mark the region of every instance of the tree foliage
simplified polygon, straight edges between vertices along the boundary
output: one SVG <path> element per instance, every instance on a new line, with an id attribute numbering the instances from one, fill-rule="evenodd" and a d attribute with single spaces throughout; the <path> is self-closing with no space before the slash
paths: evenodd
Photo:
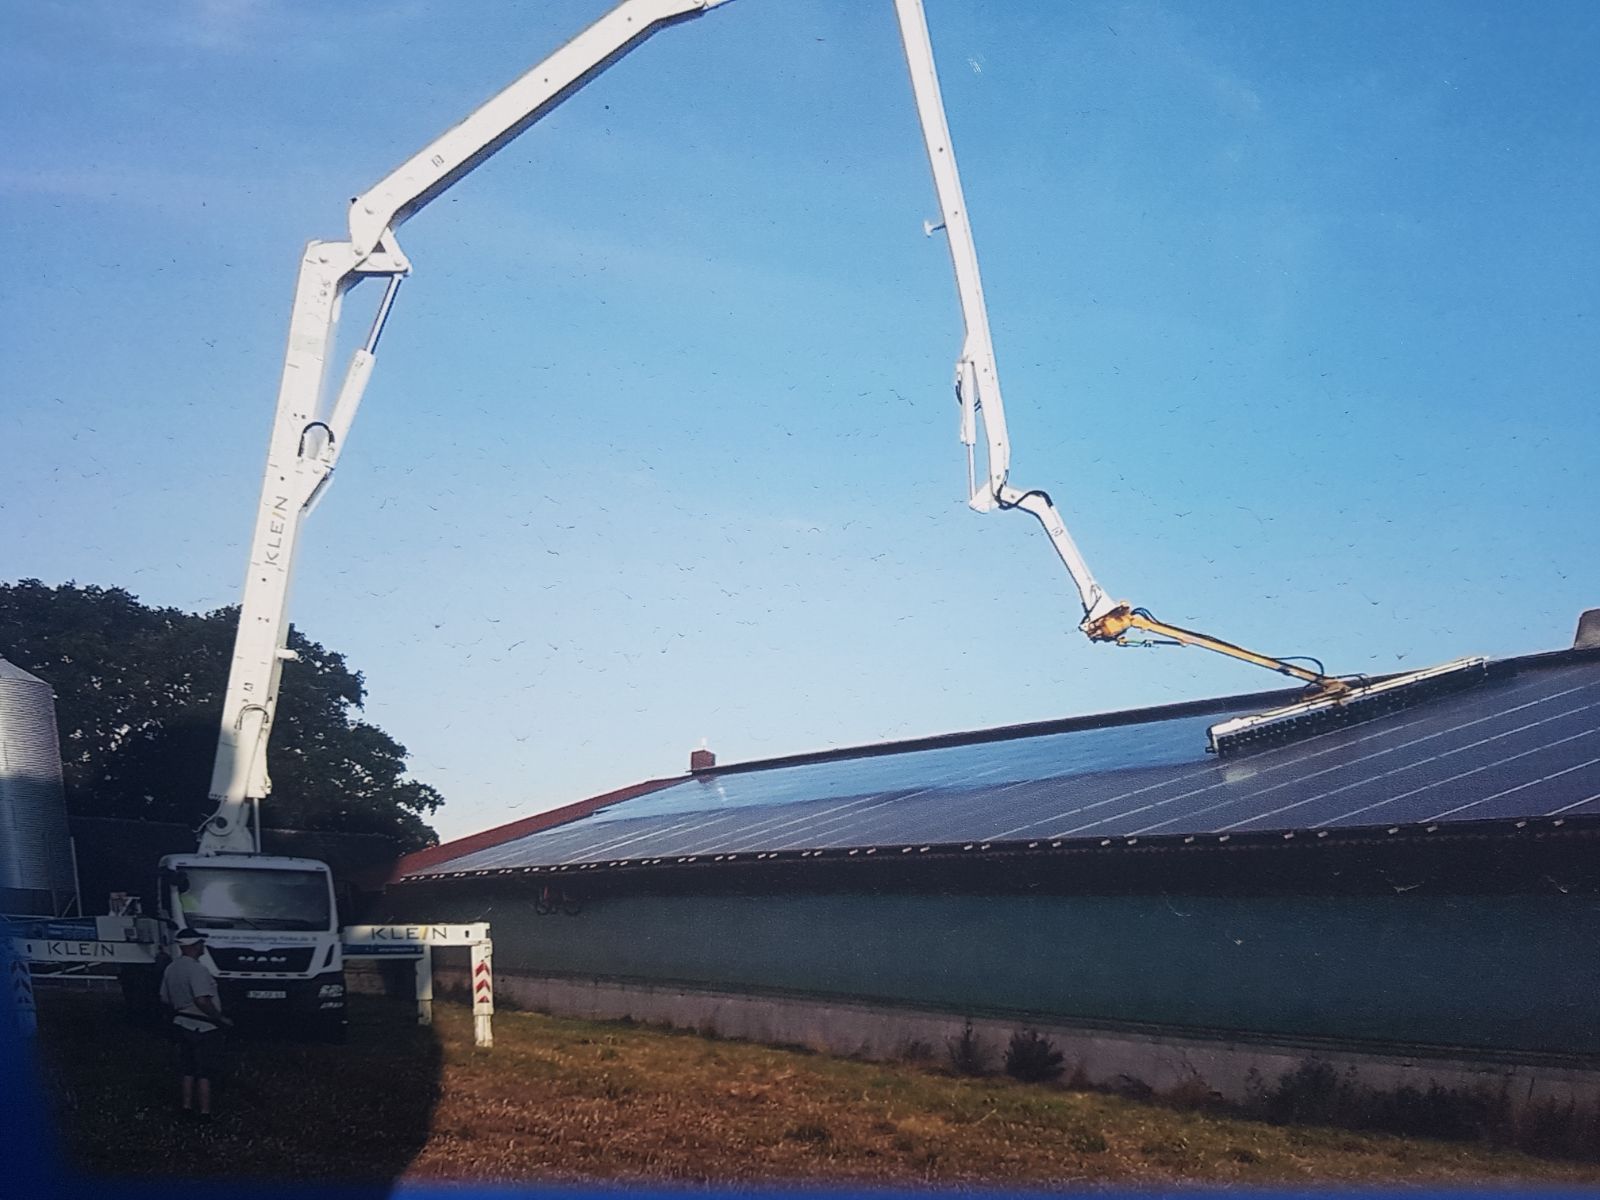
<path id="1" fill-rule="evenodd" d="M 234 606 L 202 615 L 146 606 L 127 590 L 69 583 L 53 588 L 31 579 L 0 586 L 0 655 L 51 684 L 56 694 L 67 805 L 73 814 L 181 821 L 197 827 L 209 813 L 207 796 L 238 611 Z M 437 841 L 424 819 L 443 802 L 438 791 L 426 784 L 405 778 L 407 749 L 381 729 L 358 718 L 366 692 L 362 676 L 343 657 L 291 629 L 288 644 L 300 657 L 284 666 L 269 755 L 273 790 L 262 817 L 268 827 L 384 834 L 411 850 Z"/>

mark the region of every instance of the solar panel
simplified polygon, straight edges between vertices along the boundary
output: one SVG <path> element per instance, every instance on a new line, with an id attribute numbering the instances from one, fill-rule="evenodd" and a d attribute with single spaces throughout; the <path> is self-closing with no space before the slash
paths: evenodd
<path id="1" fill-rule="evenodd" d="M 1600 656 L 1588 655 L 1508 670 L 1484 685 L 1414 708 L 1237 759 L 1219 760 L 1205 753 L 1206 728 L 1221 718 L 1251 710 L 1223 700 L 1213 712 L 989 740 L 706 773 L 562 825 L 428 867 L 421 874 L 817 850 L 974 842 L 1000 844 L 1307 831 L 1600 813 Z"/>

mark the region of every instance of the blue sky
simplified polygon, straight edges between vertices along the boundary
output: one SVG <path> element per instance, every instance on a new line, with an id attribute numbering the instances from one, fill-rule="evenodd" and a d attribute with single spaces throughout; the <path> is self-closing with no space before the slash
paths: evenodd
<path id="1" fill-rule="evenodd" d="M 649 41 L 404 227 L 413 265 L 332 492 L 311 521 L 291 609 L 296 622 L 366 672 L 370 716 L 412 748 L 414 773 L 450 798 L 436 825 L 448 837 L 679 769 L 704 737 L 725 761 L 1257 689 L 1273 678 L 1197 652 L 1094 648 L 1076 632 L 1077 602 L 1042 534 L 1022 515 L 968 513 L 949 377 L 961 327 L 944 244 L 921 233 L 934 202 L 889 0 L 740 0 Z M 1568 645 L 1578 611 L 1600 603 L 1596 382 L 1600 13 L 1590 4 L 1045 3 L 926 3 L 985 275 L 1020 485 L 1049 488 L 1106 588 L 1167 618 L 1278 654 L 1315 653 L 1337 672 L 1392 670 L 1472 653 L 1514 654 Z M 604 0 L 511 4 L 43 0 L 0 7 L 0 350 L 6 369 L 0 417 L 0 574 L 126 586 L 149 602 L 205 610 L 237 599 L 301 244 L 342 234 L 345 202 L 606 9 Z M 356 292 L 344 325 L 359 330 L 373 297 Z"/>

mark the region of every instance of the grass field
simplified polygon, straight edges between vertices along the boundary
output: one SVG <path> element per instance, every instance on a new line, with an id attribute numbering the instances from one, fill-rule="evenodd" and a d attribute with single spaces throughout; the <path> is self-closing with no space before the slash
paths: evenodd
<path id="1" fill-rule="evenodd" d="M 590 1023 L 510 1011 L 495 1016 L 495 1049 L 475 1050 L 467 1009 L 441 1004 L 434 1028 L 417 1029 L 400 1006 L 358 996 L 348 1046 L 238 1038 L 219 1094 L 217 1123 L 200 1131 L 176 1117 L 168 1047 L 158 1032 L 129 1028 L 110 998 L 50 992 L 41 995 L 41 1044 L 47 1084 L 71 1162 L 91 1174 L 372 1182 L 397 1178 L 493 1182 L 848 1183 L 893 1186 L 1365 1182 L 1592 1185 L 1600 1181 L 1600 1164 L 1541 1159 L 1476 1145 L 1270 1124 L 1007 1079 L 958 1077 L 936 1062 L 891 1067 L 627 1025 Z"/>

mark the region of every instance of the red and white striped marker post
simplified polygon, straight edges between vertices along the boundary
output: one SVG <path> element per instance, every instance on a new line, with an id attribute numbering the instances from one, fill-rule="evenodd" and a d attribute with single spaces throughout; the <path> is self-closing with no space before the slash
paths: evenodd
<path id="1" fill-rule="evenodd" d="M 483 941 L 473 943 L 470 948 L 471 978 L 473 1005 L 475 1046 L 487 1048 L 493 1047 L 492 1018 L 493 1010 L 492 942 Z"/>
<path id="2" fill-rule="evenodd" d="M 414 957 L 418 1024 L 424 1026 L 433 1024 L 433 978 L 431 950 L 439 946 L 468 946 L 470 953 L 470 976 L 473 998 L 475 1042 L 480 1047 L 492 1047 L 493 984 L 492 979 L 492 941 L 488 922 L 456 924 L 366 925 L 345 927 L 341 932 L 345 959 Z"/>
<path id="3" fill-rule="evenodd" d="M 16 952 L 9 938 L 0 937 L 0 963 L 4 964 L 5 987 L 19 1033 L 26 1037 L 34 1036 L 37 1027 L 36 1004 L 31 974 L 27 960 Z"/>

